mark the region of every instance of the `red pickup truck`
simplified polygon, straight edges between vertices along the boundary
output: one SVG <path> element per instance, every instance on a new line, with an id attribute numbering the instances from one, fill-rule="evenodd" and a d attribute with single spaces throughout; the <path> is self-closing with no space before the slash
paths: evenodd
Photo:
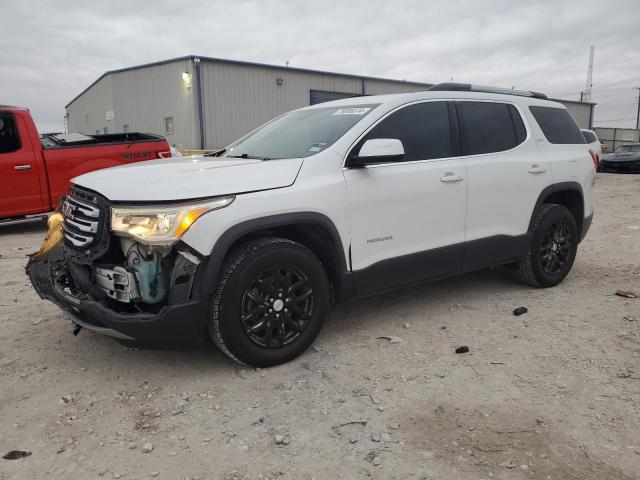
<path id="1" fill-rule="evenodd" d="M 0 105 L 0 224 L 7 223 L 52 211 L 57 207 L 60 197 L 68 192 L 71 178 L 91 171 L 123 164 L 172 156 L 169 145 L 163 137 L 149 134 L 131 133 L 97 135 L 69 134 L 53 134 L 40 137 L 28 109 Z"/>

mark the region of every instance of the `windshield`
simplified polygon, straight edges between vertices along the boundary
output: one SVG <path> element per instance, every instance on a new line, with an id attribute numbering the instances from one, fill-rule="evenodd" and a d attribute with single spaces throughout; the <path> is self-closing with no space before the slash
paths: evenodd
<path id="1" fill-rule="evenodd" d="M 340 106 L 294 111 L 283 115 L 264 125 L 247 137 L 242 138 L 228 148 L 225 154 L 230 157 L 271 159 L 298 158 L 311 156 L 329 147 L 378 105 L 368 104 L 369 105 Z"/>

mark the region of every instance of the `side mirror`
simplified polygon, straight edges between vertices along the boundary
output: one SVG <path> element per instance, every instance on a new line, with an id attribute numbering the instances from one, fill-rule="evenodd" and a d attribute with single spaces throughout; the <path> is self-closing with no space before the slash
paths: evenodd
<path id="1" fill-rule="evenodd" d="M 365 141 L 357 155 L 352 160 L 351 165 L 361 167 L 369 164 L 378 163 L 382 163 L 397 160 L 403 157 L 405 153 L 402 142 L 398 139 L 370 139 Z"/>

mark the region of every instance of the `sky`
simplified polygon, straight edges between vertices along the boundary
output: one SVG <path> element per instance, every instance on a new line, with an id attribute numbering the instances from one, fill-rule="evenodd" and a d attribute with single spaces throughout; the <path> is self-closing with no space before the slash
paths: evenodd
<path id="1" fill-rule="evenodd" d="M 555 97 L 577 100 L 586 87 L 589 47 L 595 45 L 592 98 L 596 105 L 594 122 L 595 126 L 635 127 L 640 78 L 640 0 L 555 0 L 551 1 L 517 0 L 353 0 L 264 0 L 260 1 L 174 0 L 104 0 L 100 2 L 70 0 L 0 0 L 0 103 L 29 107 L 41 131 L 62 131 L 65 105 L 105 71 L 191 54 L 282 65 L 289 60 L 290 66 L 432 83 L 451 81 L 539 91 Z"/>

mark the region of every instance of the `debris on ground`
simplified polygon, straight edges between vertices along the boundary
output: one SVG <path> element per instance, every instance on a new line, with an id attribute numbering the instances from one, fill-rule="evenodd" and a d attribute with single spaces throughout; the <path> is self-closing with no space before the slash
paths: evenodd
<path id="1" fill-rule="evenodd" d="M 404 340 L 401 338 L 397 336 L 388 336 L 384 335 L 386 336 L 379 336 L 375 338 L 378 339 L 384 339 L 389 341 L 389 343 L 404 343 Z"/>
<path id="2" fill-rule="evenodd" d="M 631 322 L 637 321 L 638 320 L 634 317 L 629 315 L 626 315 L 622 318 L 625 320 Z"/>
<path id="3" fill-rule="evenodd" d="M 372 450 L 370 451 L 369 451 L 365 458 L 369 462 L 376 466 L 380 465 L 380 459 L 377 451 L 373 450 Z"/>
<path id="4" fill-rule="evenodd" d="M 2 458 L 8 460 L 14 460 L 29 456 L 32 454 L 28 451 L 14 450 L 5 454 Z"/>
<path id="5" fill-rule="evenodd" d="M 460 346 L 455 349 L 455 353 L 458 354 L 468 353 L 469 351 L 469 347 L 467 346 Z"/>
<path id="6" fill-rule="evenodd" d="M 615 293 L 615 295 L 626 298 L 637 298 L 637 294 L 635 292 L 631 291 L 621 290 L 617 290 Z"/>
<path id="7" fill-rule="evenodd" d="M 332 428 L 336 429 L 349 425 L 359 425 L 366 426 L 368 422 L 365 420 L 354 420 L 356 421 L 351 421 L 347 422 L 337 425 L 336 425 Z"/>
<path id="8" fill-rule="evenodd" d="M 528 312 L 528 310 L 527 308 L 522 306 L 515 309 L 514 309 L 513 313 L 515 316 L 519 316 Z"/>
<path id="9" fill-rule="evenodd" d="M 145 453 L 149 453 L 153 451 L 153 445 L 147 441 L 142 448 L 142 452 Z"/>
<path id="10" fill-rule="evenodd" d="M 278 434 L 277 433 L 274 437 L 275 441 L 277 445 L 289 445 L 290 441 L 289 437 L 284 435 Z"/>

